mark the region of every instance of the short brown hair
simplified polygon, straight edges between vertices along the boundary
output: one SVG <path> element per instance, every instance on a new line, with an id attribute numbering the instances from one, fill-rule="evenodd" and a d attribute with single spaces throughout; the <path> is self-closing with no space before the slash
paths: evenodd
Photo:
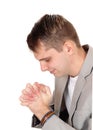
<path id="1" fill-rule="evenodd" d="M 77 47 L 80 47 L 80 43 L 79 38 L 75 29 L 73 25 L 67 20 L 62 16 L 60 15 L 49 15 L 48 14 L 44 15 L 37 23 L 36 22 L 30 33 L 27 37 L 27 42 L 28 46 L 32 51 L 36 51 L 36 50 L 38 47 L 38 42 L 39 40 L 43 42 L 45 46 L 45 47 L 50 48 L 54 48 L 59 51 L 60 51 L 60 45 L 65 44 L 63 43 L 67 40 L 71 40 L 75 42 Z"/>

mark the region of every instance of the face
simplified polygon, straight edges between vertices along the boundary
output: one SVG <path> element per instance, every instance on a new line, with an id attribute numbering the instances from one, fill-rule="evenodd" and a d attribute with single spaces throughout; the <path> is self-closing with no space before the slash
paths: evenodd
<path id="1" fill-rule="evenodd" d="M 36 51 L 38 52 L 34 52 L 34 55 L 36 59 L 40 62 L 41 70 L 44 71 L 48 71 L 55 76 L 59 77 L 64 75 L 68 74 L 69 68 L 69 63 L 68 56 L 65 50 L 64 49 L 60 52 L 59 53 L 56 49 L 52 48 L 48 49 L 50 50 L 46 50 L 46 49 L 43 45 L 41 46 L 40 46 L 38 50 Z"/>

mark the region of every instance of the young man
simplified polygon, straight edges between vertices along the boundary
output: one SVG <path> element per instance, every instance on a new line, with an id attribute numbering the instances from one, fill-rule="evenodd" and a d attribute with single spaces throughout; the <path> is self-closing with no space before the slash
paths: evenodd
<path id="1" fill-rule="evenodd" d="M 41 69 L 43 71 L 48 71 L 55 76 L 55 90 L 53 94 L 53 97 L 48 86 L 36 82 L 32 85 L 28 83 L 26 86 L 26 88 L 22 91 L 22 95 L 20 97 L 21 104 L 28 107 L 34 114 L 33 117 L 33 121 L 32 126 L 35 127 L 42 127 L 43 130 L 54 130 L 52 129 L 59 130 L 90 130 L 92 121 L 91 119 L 92 117 L 92 89 L 93 67 L 93 48 L 88 45 L 85 45 L 81 46 L 79 39 L 79 38 L 75 29 L 71 23 L 60 15 L 48 15 L 46 14 L 36 23 L 27 38 L 28 47 L 32 50 L 35 57 L 40 63 Z"/>

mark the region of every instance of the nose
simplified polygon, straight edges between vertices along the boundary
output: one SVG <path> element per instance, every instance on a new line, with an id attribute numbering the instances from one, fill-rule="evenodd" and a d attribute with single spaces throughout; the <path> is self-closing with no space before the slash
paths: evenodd
<path id="1" fill-rule="evenodd" d="M 47 71 L 48 69 L 48 67 L 46 63 L 45 62 L 41 62 L 40 65 L 42 71 Z"/>

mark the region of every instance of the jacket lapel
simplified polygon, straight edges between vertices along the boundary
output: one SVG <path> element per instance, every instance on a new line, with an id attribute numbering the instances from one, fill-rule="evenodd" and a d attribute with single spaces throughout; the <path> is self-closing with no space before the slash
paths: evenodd
<path id="1" fill-rule="evenodd" d="M 69 113 L 69 120 L 68 120 L 71 125 L 72 123 L 71 118 L 72 118 L 74 113 L 77 106 L 78 100 L 81 94 L 83 88 L 85 84 L 85 78 L 84 77 L 80 75 L 78 78 L 75 88 L 74 93 L 72 100 L 72 101 Z M 78 81 L 79 81 L 79 82 L 78 83 Z"/>
<path id="2" fill-rule="evenodd" d="M 57 78 L 56 77 L 55 84 L 55 97 L 56 97 L 54 101 L 55 107 L 55 112 L 59 117 L 59 114 L 62 102 L 63 95 L 66 85 L 68 78 L 68 76 L 63 76 L 65 77 Z"/>

